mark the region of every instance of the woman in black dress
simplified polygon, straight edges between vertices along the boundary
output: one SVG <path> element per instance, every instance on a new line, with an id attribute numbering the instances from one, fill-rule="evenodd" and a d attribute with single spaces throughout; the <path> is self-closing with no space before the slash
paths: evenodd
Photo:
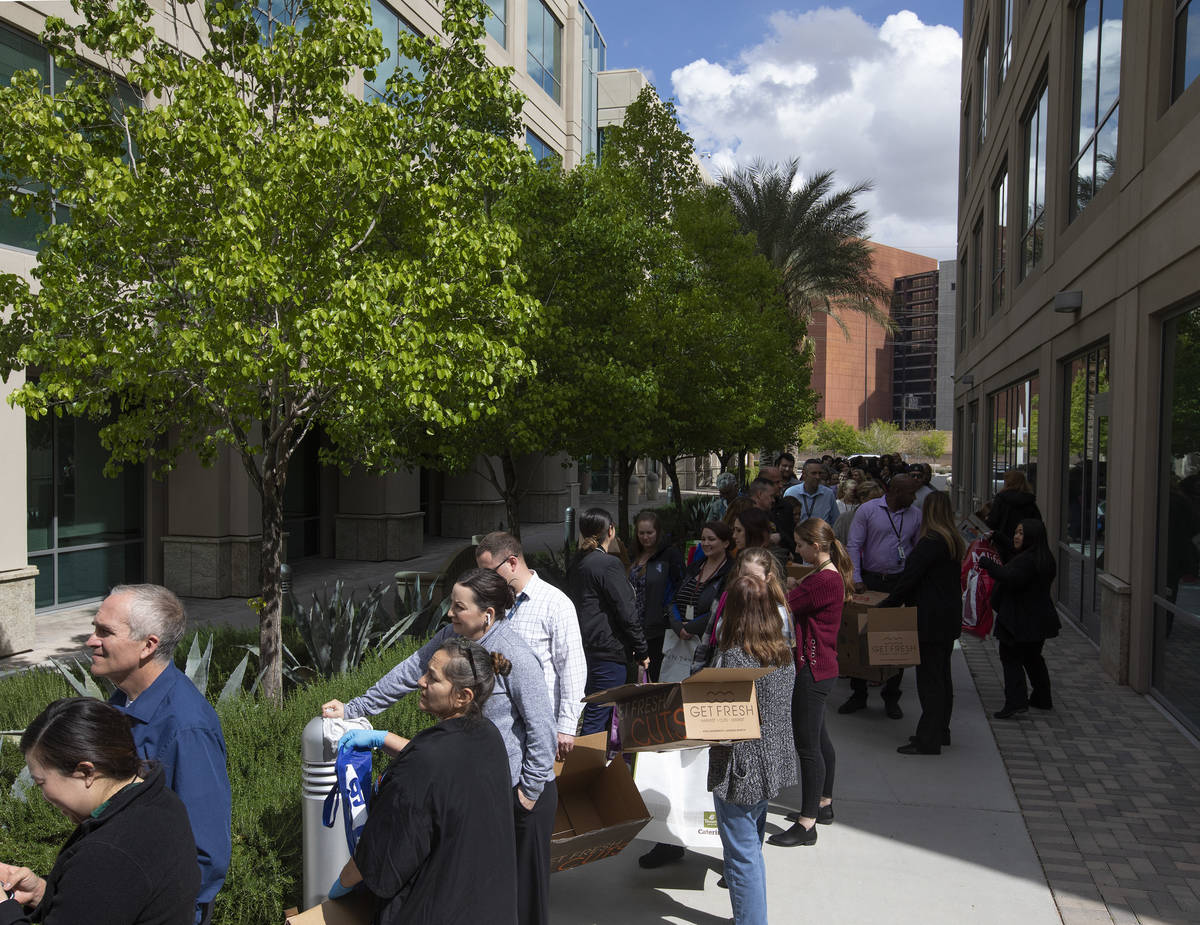
<path id="1" fill-rule="evenodd" d="M 440 721 L 409 740 L 383 730 L 356 730 L 343 737 L 340 747 L 380 747 L 396 757 L 383 776 L 355 852 L 328 894 L 335 899 L 361 883 L 377 900 L 375 924 L 430 923 L 473 925 L 483 921 L 514 925 L 517 921 L 517 871 L 509 764 L 504 743 L 495 725 L 483 717 L 482 708 L 493 690 L 496 676 L 506 676 L 512 667 L 506 658 L 462 637 L 450 636 L 431 658 L 419 683 L 419 707 Z"/>

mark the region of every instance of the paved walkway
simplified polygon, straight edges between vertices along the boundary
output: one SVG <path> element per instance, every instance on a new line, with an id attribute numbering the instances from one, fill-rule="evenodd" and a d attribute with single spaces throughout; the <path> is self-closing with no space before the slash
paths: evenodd
<path id="1" fill-rule="evenodd" d="M 1054 689 L 1055 710 L 1003 721 L 990 716 L 1003 702 L 1001 669 L 994 644 L 971 640 L 963 644 L 1002 757 L 1064 925 L 1114 925 L 1200 922 L 1200 749 L 1150 700 L 1114 683 L 1101 671 L 1095 646 L 1072 627 L 1066 625 L 1060 637 L 1047 643 L 1046 654 Z"/>

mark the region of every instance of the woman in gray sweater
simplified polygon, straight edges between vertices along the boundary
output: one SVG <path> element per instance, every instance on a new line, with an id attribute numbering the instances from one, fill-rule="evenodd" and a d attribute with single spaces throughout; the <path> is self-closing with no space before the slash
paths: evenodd
<path id="1" fill-rule="evenodd" d="M 522 925 L 544 925 L 548 920 L 549 849 L 557 803 L 553 764 L 557 740 L 554 716 L 545 685 L 543 669 L 535 653 L 504 618 L 513 604 L 513 592 L 505 580 L 491 570 L 477 568 L 460 575 L 451 592 L 450 625 L 437 632 L 427 644 L 384 676 L 365 693 L 344 704 L 334 699 L 323 706 L 323 716 L 351 718 L 379 713 L 405 695 L 418 689 L 417 683 L 446 638 L 454 634 L 479 643 L 485 650 L 502 654 L 513 666 L 507 678 L 497 678 L 494 690 L 483 707 L 483 715 L 497 727 L 507 750 L 512 783 L 518 881 L 518 922 Z"/>
<path id="2" fill-rule="evenodd" d="M 728 589 L 718 638 L 717 667 L 774 669 L 755 681 L 761 738 L 710 748 L 708 786 L 713 795 L 724 856 L 725 873 L 736 925 L 767 925 L 765 870 L 762 849 L 768 802 L 784 788 L 797 782 L 797 769 L 790 714 L 795 674 L 794 658 L 783 636 L 776 603 L 765 581 L 749 575 L 738 578 Z"/>

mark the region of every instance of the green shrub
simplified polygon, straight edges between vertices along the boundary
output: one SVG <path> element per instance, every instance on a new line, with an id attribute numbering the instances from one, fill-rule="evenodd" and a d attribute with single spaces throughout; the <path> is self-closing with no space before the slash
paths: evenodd
<path id="1" fill-rule="evenodd" d="M 935 460 L 945 454 L 948 443 L 948 437 L 945 431 L 930 430 L 919 434 L 916 441 L 917 454 Z"/>
<path id="2" fill-rule="evenodd" d="M 892 422 L 877 420 L 872 422 L 861 435 L 863 445 L 862 452 L 883 455 L 897 452 L 900 446 L 899 427 Z"/>
<path id="3" fill-rule="evenodd" d="M 843 420 L 823 420 L 813 424 L 811 437 L 812 441 L 811 448 L 817 452 L 827 452 L 834 455 L 848 456 L 866 451 L 860 434 L 853 426 Z"/>
<path id="4" fill-rule="evenodd" d="M 328 699 L 347 700 L 362 692 L 424 641 L 407 638 L 390 650 L 370 653 L 356 670 L 291 691 L 280 709 L 256 697 L 242 697 L 217 706 L 226 741 L 232 796 L 233 855 L 230 871 L 216 903 L 213 921 L 219 925 L 279 925 L 285 908 L 299 903 L 302 886 L 301 732 Z M 11 736 L 0 748 L 0 860 L 25 865 L 44 875 L 73 827 L 33 789 L 24 803 L 11 796 L 12 784 L 25 764 Z M 0 725 L 7 729 L 22 729 L 47 703 L 70 692 L 58 672 L 37 669 L 0 680 Z M 417 709 L 417 697 L 408 697 L 373 719 L 373 724 L 409 737 L 432 722 Z M 227 675 L 245 651 L 235 647 L 254 630 L 217 632 L 224 644 L 214 644 L 213 665 L 223 665 L 236 653 L 236 659 L 225 670 Z M 222 684 L 210 682 L 210 692 L 218 692 Z"/>

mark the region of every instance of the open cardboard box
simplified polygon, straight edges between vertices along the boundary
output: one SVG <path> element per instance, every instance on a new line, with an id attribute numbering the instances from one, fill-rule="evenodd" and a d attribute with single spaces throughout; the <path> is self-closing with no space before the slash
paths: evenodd
<path id="1" fill-rule="evenodd" d="M 621 746 L 625 752 L 656 751 L 709 745 L 713 743 L 760 738 L 760 730 L 754 681 L 774 669 L 706 668 L 679 683 L 628 684 L 590 695 L 584 701 L 596 703 L 614 703 L 618 712 L 618 722 Z"/>
<path id="2" fill-rule="evenodd" d="M 917 611 L 915 607 L 897 607 L 893 608 L 873 608 L 868 610 L 866 619 L 867 653 L 869 663 L 873 666 L 912 666 L 920 663 L 917 621 Z"/>
<path id="3" fill-rule="evenodd" d="M 839 630 L 837 650 L 840 675 L 881 683 L 896 673 L 896 667 L 874 664 L 870 658 L 869 619 L 873 613 L 889 613 L 888 609 L 878 608 L 874 606 L 886 598 L 887 593 L 867 591 L 856 595 L 843 606 L 842 623 Z M 915 613 L 913 628 L 915 634 Z"/>
<path id="4" fill-rule="evenodd" d="M 551 845 L 551 872 L 567 870 L 617 854 L 649 823 L 651 817 L 625 761 L 619 757 L 607 762 L 608 733 L 602 732 L 576 739 L 575 745 L 558 772 L 558 802 Z"/>
<path id="5" fill-rule="evenodd" d="M 815 566 L 805 563 L 789 562 L 786 567 L 787 576 L 799 580 L 814 572 Z"/>

